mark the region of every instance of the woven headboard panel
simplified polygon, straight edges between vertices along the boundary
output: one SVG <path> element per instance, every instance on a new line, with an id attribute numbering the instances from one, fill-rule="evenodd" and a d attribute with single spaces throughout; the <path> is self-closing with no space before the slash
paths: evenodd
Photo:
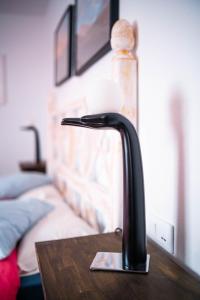
<path id="1" fill-rule="evenodd" d="M 79 215 L 95 228 L 102 232 L 114 230 L 117 226 L 119 201 L 121 200 L 122 179 L 121 164 L 121 143 L 119 134 L 115 131 L 105 131 L 67 126 L 61 126 L 60 124 L 63 117 L 79 117 L 86 114 L 86 107 L 83 98 L 67 104 L 67 109 L 60 108 L 58 104 L 58 99 L 52 97 L 49 101 L 49 131 L 48 172 L 53 176 L 55 184 L 69 204 L 75 211 Z"/>

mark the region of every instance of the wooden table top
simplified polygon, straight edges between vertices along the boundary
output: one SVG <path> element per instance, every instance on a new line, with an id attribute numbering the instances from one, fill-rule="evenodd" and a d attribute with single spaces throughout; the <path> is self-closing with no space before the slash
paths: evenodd
<path id="1" fill-rule="evenodd" d="M 189 299 L 200 300 L 200 282 L 189 274 L 179 266 L 162 250 L 149 240 L 148 245 L 148 252 L 151 256 L 149 274 L 141 274 L 117 272 L 95 271 L 90 271 L 89 268 L 97 251 L 106 251 L 121 252 L 121 234 L 110 233 L 90 236 L 36 243 L 36 247 L 45 298 L 49 300 L 63 299 L 72 300 L 80 299 L 95 300 L 110 300 L 114 299 L 129 300 L 185 300 Z"/>

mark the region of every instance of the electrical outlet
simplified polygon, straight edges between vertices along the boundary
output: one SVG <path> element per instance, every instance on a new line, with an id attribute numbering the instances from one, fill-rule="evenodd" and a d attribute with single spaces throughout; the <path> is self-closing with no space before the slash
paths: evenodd
<path id="1" fill-rule="evenodd" d="M 148 224 L 148 233 L 150 237 L 154 240 L 162 247 L 170 253 L 173 254 L 174 252 L 174 226 L 155 216 L 151 216 L 149 219 Z"/>
<path id="2" fill-rule="evenodd" d="M 162 220 L 158 219 L 157 218 L 156 225 L 156 239 L 159 244 L 165 249 L 172 254 L 174 253 L 174 226 Z"/>

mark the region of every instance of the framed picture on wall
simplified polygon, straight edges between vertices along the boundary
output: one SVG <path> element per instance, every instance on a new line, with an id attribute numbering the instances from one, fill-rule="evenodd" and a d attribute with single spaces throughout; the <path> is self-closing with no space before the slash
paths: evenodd
<path id="1" fill-rule="evenodd" d="M 75 73 L 78 75 L 82 73 L 87 69 L 111 49 L 110 44 L 110 37 L 111 29 L 113 25 L 118 18 L 119 14 L 119 0 L 76 0 L 76 13 L 75 36 Z"/>
<path id="2" fill-rule="evenodd" d="M 72 22 L 73 6 L 70 5 L 65 12 L 60 21 L 56 29 L 55 34 L 55 56 L 54 54 L 55 60 L 55 85 L 58 86 L 68 79 L 71 75 L 71 69 L 72 47 Z"/>

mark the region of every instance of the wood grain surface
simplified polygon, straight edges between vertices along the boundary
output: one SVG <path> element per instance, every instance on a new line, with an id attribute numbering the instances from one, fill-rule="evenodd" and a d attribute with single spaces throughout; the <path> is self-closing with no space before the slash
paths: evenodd
<path id="1" fill-rule="evenodd" d="M 19 165 L 21 171 L 27 171 L 31 172 L 34 171 L 39 172 L 46 173 L 46 162 L 44 161 L 42 161 L 38 163 L 34 162 L 20 162 Z"/>
<path id="2" fill-rule="evenodd" d="M 141 274 L 98 271 L 90 271 L 89 267 L 97 251 L 104 251 L 121 252 L 121 235 L 113 233 L 96 235 L 53 241 L 36 243 L 36 247 L 45 298 L 49 300 L 66 299 L 102 300 L 119 299 L 124 300 L 128 299 L 141 300 L 185 300 L 189 299 L 200 300 L 200 282 L 189 274 L 168 257 L 169 256 L 152 242 L 148 241 L 148 252 L 151 256 L 150 263 L 150 269 L 148 274 Z"/>

